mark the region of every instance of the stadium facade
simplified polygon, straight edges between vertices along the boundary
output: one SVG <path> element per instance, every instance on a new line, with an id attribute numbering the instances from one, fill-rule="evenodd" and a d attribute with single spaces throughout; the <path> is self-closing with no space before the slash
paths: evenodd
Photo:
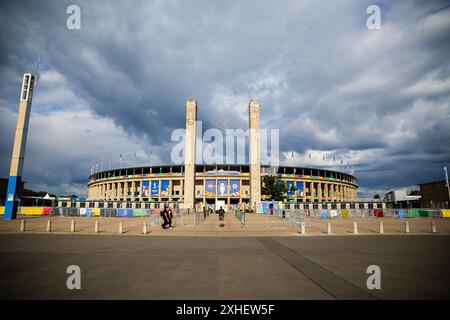
<path id="1" fill-rule="evenodd" d="M 249 117 L 249 164 L 237 165 L 201 165 L 195 163 L 196 138 L 197 102 L 192 99 L 187 101 L 186 108 L 186 117 L 185 154 L 184 165 L 146 166 L 113 169 L 95 173 L 90 175 L 88 185 L 88 198 L 95 201 L 156 203 L 163 202 L 175 202 L 180 203 L 181 207 L 188 208 L 206 204 L 224 203 L 228 205 L 236 205 L 247 204 L 255 209 L 261 200 L 265 200 L 265 196 L 261 194 L 261 179 L 267 175 L 275 175 L 286 184 L 288 191 L 283 201 L 299 203 L 350 202 L 356 201 L 357 179 L 352 175 L 340 172 L 315 168 L 279 166 L 274 172 L 271 166 L 260 165 L 260 108 L 258 100 L 251 100 L 248 107 Z"/>

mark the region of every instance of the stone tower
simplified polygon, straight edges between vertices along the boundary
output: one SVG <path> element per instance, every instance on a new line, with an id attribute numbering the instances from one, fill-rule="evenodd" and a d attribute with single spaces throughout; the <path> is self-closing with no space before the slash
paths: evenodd
<path id="1" fill-rule="evenodd" d="M 189 99 L 186 104 L 186 124 L 185 147 L 184 151 L 185 161 L 184 198 L 184 208 L 189 209 L 194 208 L 195 202 L 195 173 L 196 151 L 196 132 L 197 110 L 197 102 L 193 99 Z"/>
<path id="2" fill-rule="evenodd" d="M 250 174 L 250 199 L 251 207 L 256 210 L 257 203 L 261 201 L 261 189 L 260 146 L 260 105 L 258 100 L 250 100 L 249 105 L 249 146 Z"/>

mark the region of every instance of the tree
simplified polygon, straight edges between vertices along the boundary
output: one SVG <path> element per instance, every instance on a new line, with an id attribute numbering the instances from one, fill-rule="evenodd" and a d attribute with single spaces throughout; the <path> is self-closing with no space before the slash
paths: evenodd
<path id="1" fill-rule="evenodd" d="M 264 195 L 269 196 L 269 199 L 275 201 L 282 201 L 284 197 L 284 195 L 287 191 L 287 188 L 284 182 L 283 182 L 277 177 L 270 175 L 268 175 L 263 177 L 261 184 L 261 193 Z"/>
<path id="2" fill-rule="evenodd" d="M 382 197 L 378 194 L 375 194 L 374 197 L 374 199 L 379 199 Z"/>

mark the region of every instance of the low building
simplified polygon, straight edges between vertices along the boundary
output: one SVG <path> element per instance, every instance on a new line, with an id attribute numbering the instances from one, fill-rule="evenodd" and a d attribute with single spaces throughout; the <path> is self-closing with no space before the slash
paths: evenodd
<path id="1" fill-rule="evenodd" d="M 444 180 L 440 181 L 436 181 L 419 184 L 421 192 L 422 197 L 421 202 L 422 207 L 429 208 L 438 208 L 436 209 L 445 208 L 449 208 L 450 202 L 450 198 L 448 188 Z"/>
<path id="2" fill-rule="evenodd" d="M 385 195 L 384 200 L 386 203 L 388 208 L 421 208 L 421 200 L 420 202 L 421 196 L 419 195 L 412 195 L 408 193 L 406 189 L 401 189 L 397 190 L 393 190 L 389 192 Z"/>

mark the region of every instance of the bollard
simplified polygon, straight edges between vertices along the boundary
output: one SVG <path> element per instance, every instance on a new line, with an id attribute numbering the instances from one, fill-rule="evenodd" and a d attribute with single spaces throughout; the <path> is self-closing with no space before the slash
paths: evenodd
<path id="1" fill-rule="evenodd" d="M 301 225 L 301 234 L 304 235 L 305 235 L 306 232 L 305 227 L 305 222 L 302 222 Z"/>
<path id="2" fill-rule="evenodd" d="M 51 232 L 51 220 L 48 220 L 47 225 L 46 231 L 49 232 Z"/>
<path id="3" fill-rule="evenodd" d="M 327 234 L 331 234 L 331 223 L 328 222 L 327 225 Z"/>
<path id="4" fill-rule="evenodd" d="M 119 234 L 122 234 L 123 232 L 123 225 L 122 220 L 119 224 Z"/>
<path id="5" fill-rule="evenodd" d="M 75 220 L 71 220 L 71 225 L 70 230 L 71 232 L 75 232 Z"/>
<path id="6" fill-rule="evenodd" d="M 383 221 L 380 221 L 379 226 L 379 233 L 382 234 L 384 233 L 384 228 Z"/>
<path id="7" fill-rule="evenodd" d="M 405 221 L 405 233 L 409 233 L 410 231 L 409 221 Z"/>
<path id="8" fill-rule="evenodd" d="M 144 222 L 143 227 L 143 233 L 145 236 L 148 232 L 147 231 L 147 226 L 146 222 Z"/>
<path id="9" fill-rule="evenodd" d="M 354 234 L 358 234 L 358 230 L 357 223 L 356 220 L 353 225 L 353 232 Z"/>
<path id="10" fill-rule="evenodd" d="M 99 221 L 97 221 L 99 220 L 95 221 L 95 225 L 94 230 L 95 233 L 99 233 Z"/>
<path id="11" fill-rule="evenodd" d="M 24 219 L 22 219 L 21 222 L 20 228 L 20 232 L 24 232 L 25 230 L 25 226 L 26 224 Z"/>
<path id="12" fill-rule="evenodd" d="M 436 233 L 437 232 L 436 227 L 435 221 L 431 221 L 431 231 L 432 233 Z"/>

